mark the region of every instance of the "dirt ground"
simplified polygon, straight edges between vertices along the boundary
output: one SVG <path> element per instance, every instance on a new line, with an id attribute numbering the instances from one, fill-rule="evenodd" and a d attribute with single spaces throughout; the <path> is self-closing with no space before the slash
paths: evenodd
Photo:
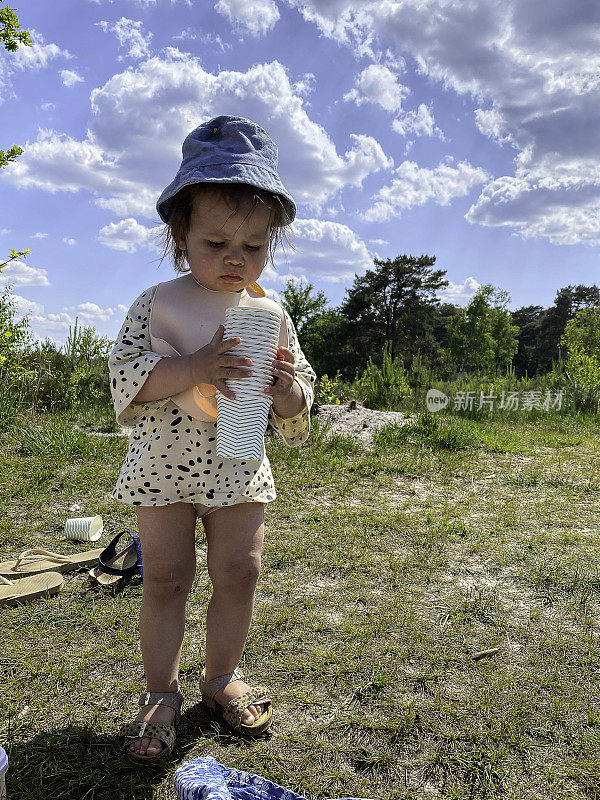
<path id="1" fill-rule="evenodd" d="M 366 408 L 356 401 L 352 401 L 340 405 L 328 404 L 319 405 L 315 403 L 311 410 L 311 417 L 316 418 L 321 425 L 329 426 L 326 435 L 327 439 L 334 434 L 345 434 L 353 436 L 356 440 L 364 446 L 371 446 L 373 439 L 373 432 L 392 421 L 400 425 L 409 423 L 413 418 L 405 412 L 384 411 L 374 410 Z M 117 432 L 105 433 L 93 430 L 86 430 L 87 433 L 98 436 L 118 436 L 129 437 L 132 428 L 123 427 Z M 268 433 L 275 434 L 274 430 L 269 429 Z"/>

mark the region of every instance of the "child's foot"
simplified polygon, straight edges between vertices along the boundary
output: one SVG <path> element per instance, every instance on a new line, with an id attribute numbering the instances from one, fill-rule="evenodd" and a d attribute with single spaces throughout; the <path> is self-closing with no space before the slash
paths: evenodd
<path id="1" fill-rule="evenodd" d="M 242 695 L 251 688 L 248 684 L 241 680 L 235 680 L 228 684 L 214 696 L 215 701 L 224 707 L 232 700 Z M 264 710 L 263 704 L 253 704 L 243 711 L 242 718 L 242 723 L 248 725 L 252 725 L 256 719 L 258 719 Z"/>
<path id="2" fill-rule="evenodd" d="M 141 708 L 135 720 L 137 722 L 147 722 L 173 724 L 175 717 L 175 710 L 165 705 L 160 705 L 148 706 Z M 153 757 L 157 756 L 165 746 L 164 743 L 157 739 L 144 737 L 127 740 L 125 745 L 138 754 Z"/>

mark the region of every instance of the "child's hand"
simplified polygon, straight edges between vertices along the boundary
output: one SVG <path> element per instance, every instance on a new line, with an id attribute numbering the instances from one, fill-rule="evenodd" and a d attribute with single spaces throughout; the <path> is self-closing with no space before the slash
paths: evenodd
<path id="1" fill-rule="evenodd" d="M 295 359 L 293 353 L 287 348 L 283 347 L 279 347 L 277 351 L 277 356 L 276 360 L 272 362 L 273 369 L 274 381 L 272 385 L 265 388 L 263 393 L 276 397 L 285 397 L 291 392 L 295 375 Z"/>
<path id="2" fill-rule="evenodd" d="M 250 367 L 252 363 L 250 359 L 234 355 L 226 355 L 227 351 L 240 343 L 241 339 L 236 337 L 223 341 L 224 325 L 220 325 L 209 344 L 197 351 L 191 355 L 194 382 L 210 384 L 214 386 L 224 395 L 233 401 L 236 397 L 226 384 L 226 378 L 235 379 L 251 376 Z"/>

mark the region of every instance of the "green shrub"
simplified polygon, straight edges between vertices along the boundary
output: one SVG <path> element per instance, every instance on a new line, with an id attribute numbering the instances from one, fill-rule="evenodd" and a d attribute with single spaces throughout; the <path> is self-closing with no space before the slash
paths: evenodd
<path id="1" fill-rule="evenodd" d="M 338 405 L 350 396 L 349 387 L 341 378 L 341 374 L 339 370 L 333 380 L 326 374 L 322 375 L 317 381 L 315 387 L 315 402 L 319 404 L 333 404 Z"/>
<path id="2" fill-rule="evenodd" d="M 368 366 L 361 376 L 356 378 L 352 386 L 352 390 L 356 397 L 365 407 L 382 410 L 396 410 L 404 400 L 410 396 L 411 392 L 402 360 L 398 357 L 391 359 L 391 344 L 385 343 L 383 355 L 383 363 L 381 369 L 369 358 Z"/>

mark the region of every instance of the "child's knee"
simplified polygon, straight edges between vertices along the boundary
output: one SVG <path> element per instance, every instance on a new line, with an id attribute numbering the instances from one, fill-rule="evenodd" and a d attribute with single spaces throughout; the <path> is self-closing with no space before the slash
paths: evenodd
<path id="1" fill-rule="evenodd" d="M 162 601 L 167 601 L 179 598 L 186 598 L 192 586 L 195 574 L 195 565 L 190 565 L 177 561 L 144 564 L 144 573 L 143 590 L 145 595 L 149 594 Z"/>
<path id="2" fill-rule="evenodd" d="M 219 564 L 212 564 L 209 570 L 209 575 L 214 588 L 236 594 L 248 594 L 254 591 L 260 573 L 261 559 L 259 554 L 253 554 L 242 558 L 231 557 Z"/>

